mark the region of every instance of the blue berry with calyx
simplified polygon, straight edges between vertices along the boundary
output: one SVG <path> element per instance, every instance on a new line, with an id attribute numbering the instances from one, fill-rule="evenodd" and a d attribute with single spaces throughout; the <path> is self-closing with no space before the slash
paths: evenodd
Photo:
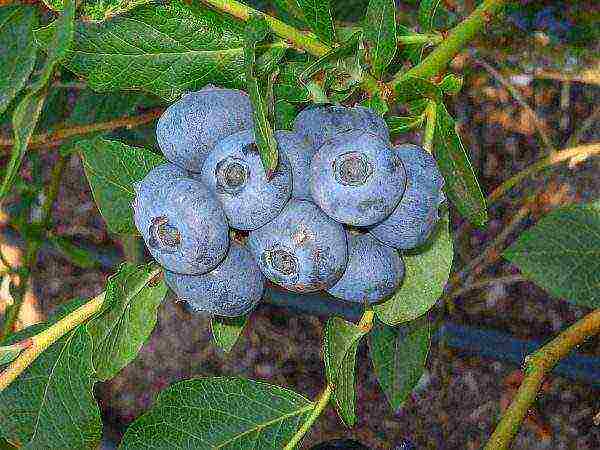
<path id="1" fill-rule="evenodd" d="M 335 136 L 317 151 L 311 162 L 310 187 L 313 200 L 328 215 L 339 222 L 355 226 L 366 226 L 378 223 L 390 215 L 402 197 L 406 183 L 406 176 L 402 161 L 390 145 L 372 133 L 361 131 L 352 131 Z"/>
<path id="2" fill-rule="evenodd" d="M 186 94 L 178 101 L 169 106 L 159 119 L 157 125 L 156 133 L 158 144 L 168 160 L 192 172 L 200 172 L 205 159 L 217 142 L 230 135 L 253 127 L 252 107 L 248 95 L 241 90 L 225 89 L 207 85 L 203 90 Z"/>
<path id="3" fill-rule="evenodd" d="M 407 185 L 406 190 L 400 202 L 390 216 L 370 229 L 370 233 L 380 241 L 395 248 L 404 250 L 414 248 L 426 242 L 439 220 L 438 208 L 446 200 L 442 190 L 444 183 L 444 179 L 437 166 L 434 157 L 420 146 L 409 144 L 405 144 L 396 147 L 395 152 L 402 160 L 407 173 Z"/>
<path id="4" fill-rule="evenodd" d="M 316 150 L 310 145 L 306 139 L 296 132 L 282 130 L 275 132 L 275 137 L 278 144 L 279 153 L 285 155 L 290 163 L 292 171 L 292 198 L 311 200 L 309 184 L 310 164 Z"/>
<path id="5" fill-rule="evenodd" d="M 187 275 L 165 271 L 165 281 L 181 301 L 185 301 L 192 311 L 224 317 L 234 317 L 246 314 L 254 309 L 262 297 L 266 280 L 248 250 L 236 242 L 232 242 L 226 257 L 217 267 L 207 273 L 199 275 Z"/>
<path id="6" fill-rule="evenodd" d="M 346 267 L 348 257 L 346 235 L 342 225 L 336 222 L 323 213 L 314 203 L 306 200 L 292 199 L 275 219 L 259 229 L 250 232 L 247 245 L 265 276 L 273 282 L 289 290 L 297 292 L 313 292 L 329 288 L 341 277 Z"/>
<path id="7" fill-rule="evenodd" d="M 296 118 L 294 124 L 294 131 L 305 137 L 312 146 L 317 150 L 324 144 L 338 135 L 349 131 L 358 130 L 367 131 L 376 135 L 385 142 L 389 142 L 389 131 L 385 122 L 381 117 L 371 110 L 362 106 L 350 107 L 335 105 L 327 105 L 325 106 L 315 106 L 309 107 L 300 112 Z"/>
<path id="8" fill-rule="evenodd" d="M 133 204 L 134 218 L 135 225 L 142 236 L 152 256 L 165 268 L 174 272 L 188 274 L 201 274 L 211 270 L 218 265 L 225 256 L 229 245 L 228 227 L 226 218 L 214 195 L 199 181 L 185 177 L 177 177 L 177 171 L 167 166 L 158 166 L 149 172 L 145 178 L 134 186 L 136 194 Z"/>
<path id="9" fill-rule="evenodd" d="M 292 189 L 292 170 L 285 154 L 279 154 L 279 164 L 271 177 L 267 178 L 254 137 L 254 131 L 246 130 L 228 137 L 219 142 L 206 160 L 201 175 L 202 180 L 216 196 L 220 202 L 231 227 L 242 230 L 252 230 L 260 227 L 275 218 L 284 207 L 291 195 Z"/>
<path id="10" fill-rule="evenodd" d="M 397 250 L 383 244 L 368 234 L 360 234 L 347 232 L 349 257 L 345 272 L 337 283 L 327 290 L 328 293 L 343 300 L 359 303 L 374 303 L 388 298 L 398 289 L 402 282 L 405 270 L 403 261 Z"/>

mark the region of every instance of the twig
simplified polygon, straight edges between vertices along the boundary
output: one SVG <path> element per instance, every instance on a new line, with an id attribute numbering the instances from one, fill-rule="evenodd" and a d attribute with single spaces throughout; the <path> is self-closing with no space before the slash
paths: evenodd
<path id="1" fill-rule="evenodd" d="M 449 63 L 467 43 L 473 39 L 492 19 L 495 14 L 504 6 L 507 0 L 484 0 L 471 14 L 450 31 L 446 38 L 422 61 L 414 67 L 406 72 L 400 72 L 396 74 L 390 83 L 392 88 L 407 77 L 428 78 L 436 75 L 445 69 Z"/>
<path id="2" fill-rule="evenodd" d="M 507 449 L 520 426 L 537 394 L 546 374 L 550 372 L 559 361 L 570 353 L 572 349 L 584 342 L 588 338 L 600 333 L 600 309 L 597 309 L 577 322 L 525 360 L 525 376 L 517 393 L 485 447 L 484 450 L 498 450 Z"/>
<path id="3" fill-rule="evenodd" d="M 333 389 L 332 385 L 328 383 L 316 402 L 313 411 L 284 448 L 284 450 L 294 450 L 301 441 L 305 435 L 310 429 L 327 405 L 331 397 Z M 368 333 L 372 329 L 374 317 L 374 309 L 367 307 L 364 311 L 357 325 L 364 333 Z"/>
<path id="4" fill-rule="evenodd" d="M 63 336 L 68 332 L 84 322 L 88 319 L 100 309 L 104 301 L 104 292 L 103 292 L 39 334 L 32 337 L 32 345 L 20 354 L 4 371 L 0 373 L 0 392 L 7 388 L 20 374 L 24 372 L 37 357 L 51 345 Z"/>
<path id="5" fill-rule="evenodd" d="M 152 122 L 162 114 L 163 109 L 155 109 L 140 115 L 131 117 L 129 116 L 121 117 L 110 121 L 94 123 L 93 124 L 62 128 L 50 133 L 44 133 L 32 136 L 29 148 L 52 147 L 60 146 L 64 140 L 74 136 L 103 131 L 108 131 L 120 128 L 131 128 Z M 13 139 L 0 138 L 0 147 L 11 147 L 13 144 Z"/>
<path id="6" fill-rule="evenodd" d="M 508 275 L 500 277 L 485 279 L 474 282 L 463 287 L 457 289 L 449 293 L 447 297 L 449 299 L 453 299 L 460 296 L 469 291 L 479 289 L 485 288 L 491 285 L 504 284 L 510 284 L 518 282 L 522 282 L 529 281 L 521 275 Z"/>
<path id="7" fill-rule="evenodd" d="M 484 68 L 488 72 L 501 84 L 505 87 L 520 106 L 525 110 L 532 120 L 536 130 L 541 138 L 547 153 L 550 154 L 555 153 L 555 147 L 546 131 L 547 126 L 544 122 L 525 100 L 515 86 L 506 79 L 499 71 L 482 59 L 475 56 L 472 51 L 471 57 L 476 63 Z"/>
<path id="8" fill-rule="evenodd" d="M 564 147 L 571 147 L 576 145 L 580 141 L 583 136 L 600 118 L 600 106 L 596 106 L 589 116 L 583 121 L 578 129 L 574 131 L 567 141 Z"/>
<path id="9" fill-rule="evenodd" d="M 492 192 L 488 197 L 488 205 L 495 202 L 509 190 L 526 178 L 539 171 L 549 166 L 557 164 L 561 162 L 569 160 L 575 157 L 582 157 L 600 154 L 600 143 L 592 143 L 563 150 L 550 155 L 540 160 L 524 169 L 505 181 Z"/>
<path id="10" fill-rule="evenodd" d="M 17 319 L 26 294 L 32 272 L 37 262 L 38 252 L 41 246 L 41 242 L 37 240 L 28 240 L 26 248 L 26 255 L 24 261 L 24 270 L 21 271 L 20 276 L 19 285 L 14 296 L 14 302 L 7 310 L 0 338 L 4 339 L 11 334 L 14 324 Z M 42 207 L 41 217 L 38 223 L 43 230 L 47 231 L 51 225 L 52 208 L 57 197 L 65 166 L 66 166 L 66 159 L 63 155 L 59 154 L 58 159 L 53 168 L 50 181 Z"/>

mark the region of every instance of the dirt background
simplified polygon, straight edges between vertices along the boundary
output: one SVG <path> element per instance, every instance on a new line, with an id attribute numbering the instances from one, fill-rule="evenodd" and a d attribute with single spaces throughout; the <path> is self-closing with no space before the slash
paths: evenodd
<path id="1" fill-rule="evenodd" d="M 585 12 L 598 17 L 597 1 L 583 2 L 525 2 L 528 14 L 512 14 L 502 26 L 498 25 L 474 49 L 457 57 L 451 68 L 465 74 L 464 87 L 448 106 L 455 116 L 485 192 L 490 193 L 501 182 L 549 152 L 540 131 L 556 149 L 562 149 L 575 136 L 579 143 L 599 142 L 599 73 L 594 82 L 581 82 L 594 64 L 597 69 L 598 41 L 581 42 L 568 36 Z M 159 310 L 159 323 L 137 359 L 111 381 L 96 387 L 106 426 L 106 449 L 116 442 L 127 425 L 151 405 L 156 394 L 173 382 L 196 376 L 238 375 L 285 386 L 313 399 L 325 385 L 321 348 L 324 318 L 262 304 L 252 315 L 242 337 L 229 355 L 212 345 L 208 319 L 190 315 L 169 297 Z M 414 442 L 418 449 L 478 449 L 486 441 L 519 380 L 519 365 L 467 354 L 438 342 L 432 346 L 425 375 L 407 403 L 398 412 L 391 411 L 372 371 L 366 346 L 361 346 L 357 360 L 358 424 L 351 430 L 345 429 L 330 407 L 305 439 L 305 448 L 331 438 L 352 437 L 375 449 L 391 449 L 405 438 Z M 587 313 L 585 309 L 551 297 L 530 282 L 499 283 L 460 295 L 446 321 L 497 330 L 522 339 L 546 340 Z M 600 390 L 566 378 L 551 375 L 513 446 L 519 449 L 600 450 L 600 427 L 593 424 L 593 417 L 600 412 Z M 599 159 L 595 157 L 545 171 L 490 209 L 491 222 L 486 232 L 469 230 L 457 243 L 456 270 L 481 253 L 510 220 L 527 192 L 541 189 L 529 216 L 513 229 L 509 241 L 551 209 L 561 205 L 598 199 L 600 191 Z M 93 201 L 78 157 L 74 154 L 67 165 L 55 213 L 55 232 L 116 251 L 117 256 L 130 252 L 117 237 L 109 235 Z M 41 318 L 63 301 L 76 297 L 88 297 L 101 291 L 111 270 L 80 269 L 55 252 L 42 252 L 33 280 L 35 285 L 29 298 L 31 315 Z M 504 277 L 518 272 L 501 259 L 487 266 L 476 277 Z M 578 351 L 600 358 L 600 339 L 592 339 Z M 48 177 L 55 155 L 40 152 L 44 178 Z M 444 2 L 462 16 L 472 2 Z M 453 229 L 463 230 L 464 222 L 454 214 Z M 398 142 L 417 140 L 419 135 L 405 135 Z M 519 101 L 507 87 L 507 83 L 518 93 Z M 410 11 L 405 1 L 399 11 Z"/>

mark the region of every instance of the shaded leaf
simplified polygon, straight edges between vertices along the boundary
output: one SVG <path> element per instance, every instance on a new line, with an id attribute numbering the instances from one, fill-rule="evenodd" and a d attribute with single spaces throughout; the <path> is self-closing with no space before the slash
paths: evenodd
<path id="1" fill-rule="evenodd" d="M 186 92 L 196 90 L 210 83 L 225 87 L 245 88 L 244 72 L 239 69 L 244 63 L 243 48 L 244 30 L 242 24 L 225 14 L 221 14 L 199 5 L 186 5 L 182 1 L 176 0 L 165 4 L 145 5 L 101 23 L 91 22 L 78 22 L 74 45 L 65 62 L 66 66 L 78 76 L 86 78 L 91 88 L 100 92 L 123 90 L 143 90 L 154 93 L 167 100 L 174 101 Z M 287 44 L 281 42 L 262 46 L 260 51 L 280 53 L 282 45 L 287 48 Z M 48 32 L 36 33 L 36 37 L 47 49 L 48 45 Z M 264 58 L 271 63 L 271 58 Z"/>
<path id="2" fill-rule="evenodd" d="M 101 138 L 95 138 L 79 142 L 77 147 L 81 150 L 83 165 L 95 201 L 110 231 L 119 234 L 133 234 L 137 233 L 133 220 L 131 205 L 135 197 L 134 183 L 143 179 L 152 168 L 166 162 L 164 157 L 142 148 L 132 147 L 117 141 L 113 141 Z"/>
<path id="3" fill-rule="evenodd" d="M 253 116 L 255 125 L 254 134 L 261 158 L 262 163 L 268 178 L 270 178 L 277 168 L 278 162 L 278 158 L 277 143 L 274 137 L 272 127 L 269 121 L 269 112 L 266 98 L 260 87 L 255 71 L 256 57 L 256 45 L 267 37 L 269 28 L 263 16 L 253 16 L 248 21 L 246 28 L 246 33 L 244 51 L 244 59 L 248 93 L 253 107 Z"/>
<path id="4" fill-rule="evenodd" d="M 284 100 L 278 100 L 275 104 L 275 129 L 280 130 L 286 129 L 287 130 L 291 130 L 293 127 L 293 122 L 297 114 L 296 109 L 294 105 Z"/>
<path id="5" fill-rule="evenodd" d="M 356 51 L 361 33 L 359 30 L 353 34 L 345 41 L 340 45 L 335 47 L 323 55 L 306 67 L 304 71 L 299 75 L 298 80 L 301 84 L 305 82 L 316 73 L 325 68 L 330 67 L 345 57 L 352 55 Z"/>
<path id="6" fill-rule="evenodd" d="M 211 329 L 214 342 L 219 347 L 226 353 L 230 351 L 234 346 L 247 323 L 248 318 L 247 314 L 242 316 L 234 317 L 230 318 L 213 316 L 211 319 Z"/>
<path id="7" fill-rule="evenodd" d="M 385 118 L 388 127 L 391 134 L 401 134 L 415 129 L 421 127 L 424 122 L 424 118 L 423 114 L 418 116 L 394 116 Z"/>
<path id="8" fill-rule="evenodd" d="M 91 355 L 91 339 L 82 325 L 67 334 L 42 353 L 17 380 L 0 393 L 0 433 L 12 442 L 18 442 L 30 449 L 81 449 L 94 448 L 100 444 L 102 425 L 99 408 L 92 394 L 92 381 L 93 369 Z"/>
<path id="9" fill-rule="evenodd" d="M 195 448 L 228 449 L 281 449 L 293 435 L 315 406 L 309 400 L 294 392 L 281 387 L 242 378 L 227 377 L 223 378 L 203 378 L 186 380 L 175 384 L 161 392 L 152 408 L 137 420 L 127 429 L 120 446 L 121 450 L 136 449 L 170 450 Z"/>
<path id="10" fill-rule="evenodd" d="M 446 211 L 441 217 L 439 225 L 430 240 L 422 247 L 418 248 L 416 253 L 406 253 L 402 255 L 405 265 L 405 277 L 401 287 L 392 298 L 380 304 L 374 306 L 375 313 L 380 320 L 388 325 L 393 326 L 412 320 L 422 315 L 430 309 L 441 296 L 450 274 L 453 258 L 453 244 L 449 229 L 449 221 L 448 214 Z"/>
<path id="11" fill-rule="evenodd" d="M 49 47 L 47 57 L 39 77 L 34 83 L 29 91 L 17 106 L 14 112 L 12 121 L 14 136 L 14 142 L 11 153 L 11 157 L 5 171 L 0 192 L 0 199 L 6 196 L 10 190 L 26 153 L 29 142 L 37 124 L 47 93 L 47 84 L 51 77 L 57 64 L 63 59 L 70 48 L 73 40 L 75 7 L 75 0 L 66 0 L 64 12 L 54 21 L 49 38 Z"/>
<path id="12" fill-rule="evenodd" d="M 442 101 L 442 92 L 439 87 L 425 79 L 414 77 L 408 77 L 403 79 L 395 85 L 396 99 L 397 103 L 408 103 L 417 100 L 421 100 L 424 98 L 430 99 L 438 103 Z"/>
<path id="13" fill-rule="evenodd" d="M 371 358 L 379 383 L 395 413 L 405 402 L 423 374 L 430 345 L 430 326 L 426 317 L 422 317 L 396 327 L 390 327 L 377 320 L 369 336 L 369 346 Z"/>
<path id="14" fill-rule="evenodd" d="M 334 25 L 331 10 L 330 0 L 297 0 L 298 4 L 303 12 L 306 21 L 317 36 L 327 43 L 332 43 L 335 38 Z"/>
<path id="15" fill-rule="evenodd" d="M 535 225 L 521 234 L 516 241 L 504 253 L 504 257 L 516 264 L 524 275 L 557 297 L 566 299 L 578 305 L 593 308 L 600 308 L 600 202 L 591 204 L 563 207 L 548 214 Z"/>
<path id="16" fill-rule="evenodd" d="M 474 225 L 481 228 L 485 226 L 488 219 L 486 202 L 468 156 L 456 129 L 455 122 L 446 109 L 443 103 L 438 103 L 436 109 L 436 120 L 433 139 L 435 156 L 438 166 L 445 179 L 445 192 L 450 200 L 458 210 L 461 215 Z"/>
<path id="17" fill-rule="evenodd" d="M 283 65 L 280 70 L 274 87 L 274 94 L 276 98 L 288 101 L 294 103 L 299 103 L 308 102 L 310 99 L 310 93 L 306 86 L 298 83 L 299 78 L 309 65 L 309 63 L 303 62 L 290 62 Z"/>
<path id="18" fill-rule="evenodd" d="M 420 26 L 421 31 L 425 33 L 431 31 L 434 27 L 434 20 L 437 9 L 440 3 L 440 0 L 421 0 L 419 5 L 418 14 L 418 22 Z"/>
<path id="19" fill-rule="evenodd" d="M 68 238 L 64 236 L 59 236 L 51 234 L 47 238 L 48 242 L 54 246 L 62 256 L 64 256 L 68 261 L 77 266 L 86 269 L 99 268 L 101 266 L 94 253 L 88 249 L 83 248 L 76 245 Z"/>
<path id="20" fill-rule="evenodd" d="M 24 349 L 23 345 L 17 343 L 10 345 L 0 346 L 0 366 L 8 364 L 18 357 Z"/>
<path id="21" fill-rule="evenodd" d="M 396 40 L 396 8 L 394 0 L 370 0 L 367 10 L 364 22 L 364 40 L 367 47 L 368 56 L 372 69 L 373 74 L 377 79 L 381 78 L 385 70 L 394 57 L 397 45 Z"/>
<path id="22" fill-rule="evenodd" d="M 93 360 L 97 379 L 104 381 L 113 378 L 119 371 L 130 363 L 137 355 L 141 347 L 148 339 L 155 326 L 157 318 L 157 309 L 165 297 L 167 290 L 166 285 L 160 276 L 160 270 L 153 264 L 137 267 L 133 264 L 123 263 L 118 272 L 110 277 L 106 286 L 105 299 L 102 311 L 93 319 L 87 323 L 87 330 L 93 340 Z"/>
<path id="23" fill-rule="evenodd" d="M 355 405 L 356 401 L 355 384 L 355 362 L 357 349 L 361 339 L 365 332 L 356 325 L 339 318 L 329 318 L 326 324 L 324 334 L 324 357 L 327 379 L 333 387 L 332 397 L 339 415 L 343 422 L 348 426 L 353 426 L 356 421 Z"/>
<path id="24" fill-rule="evenodd" d="M 376 112 L 378 115 L 383 116 L 390 110 L 386 101 L 382 99 L 378 92 L 373 95 L 373 96 L 362 102 L 362 105 Z"/>
<path id="25" fill-rule="evenodd" d="M 0 53 L 0 115 L 5 111 L 9 104 L 24 86 L 35 65 L 36 55 L 36 48 L 33 36 L 33 28 L 37 26 L 38 20 L 37 10 L 31 6 L 15 5 L 0 8 Z"/>

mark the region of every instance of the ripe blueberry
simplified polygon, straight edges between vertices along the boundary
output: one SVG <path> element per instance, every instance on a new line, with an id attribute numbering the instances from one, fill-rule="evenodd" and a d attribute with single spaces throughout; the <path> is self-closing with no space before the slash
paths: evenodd
<path id="1" fill-rule="evenodd" d="M 312 292 L 325 289 L 333 285 L 343 274 L 347 261 L 347 245 L 345 232 L 342 226 L 327 216 L 312 202 L 305 200 L 292 199 L 275 219 L 259 229 L 250 232 L 247 244 L 263 273 L 273 282 L 289 290 L 297 292 Z"/>
<path id="2" fill-rule="evenodd" d="M 352 131 L 335 136 L 318 150 L 311 162 L 310 188 L 313 199 L 325 213 L 339 222 L 356 226 L 367 226 L 382 221 L 392 212 L 400 200 L 405 189 L 406 175 L 402 162 L 390 145 L 373 134 L 362 131 Z"/>
<path id="3" fill-rule="evenodd" d="M 404 195 L 396 208 L 388 218 L 371 228 L 370 233 L 384 243 L 398 249 L 409 249 L 414 248 L 422 244 L 427 240 L 439 219 L 438 208 L 445 199 L 442 189 L 444 180 L 438 169 L 434 158 L 421 147 L 406 143 L 395 148 L 397 154 L 402 160 L 407 173 L 407 186 Z"/>
<path id="4" fill-rule="evenodd" d="M 225 216 L 216 199 L 204 185 L 199 181 L 183 177 L 176 178 L 176 171 L 164 165 L 151 170 L 147 176 L 135 186 L 136 196 L 133 205 L 135 223 L 153 257 L 165 268 L 174 272 L 189 274 L 201 274 L 213 269 L 225 256 L 229 244 L 228 227 Z"/>
<path id="5" fill-rule="evenodd" d="M 203 181 L 215 194 L 219 200 L 228 219 L 231 227 L 243 230 L 252 230 L 260 227 L 274 218 L 283 208 L 291 196 L 292 188 L 292 173 L 289 161 L 285 155 L 280 154 L 278 167 L 270 179 L 267 179 L 254 138 L 253 130 L 246 130 L 228 137 L 220 141 L 205 161 L 201 176 Z"/>
<path id="6" fill-rule="evenodd" d="M 192 172 L 200 172 L 203 164 L 208 154 L 218 141 L 230 135 L 253 127 L 252 108 L 248 95 L 242 91 L 208 86 L 201 90 L 184 95 L 180 100 L 169 106 L 159 119 L 156 131 L 157 139 L 160 147 L 167 158 L 172 162 Z"/>
<path id="7" fill-rule="evenodd" d="M 236 242 L 232 242 L 226 257 L 219 265 L 210 272 L 200 275 L 186 275 L 165 271 L 165 280 L 180 300 L 185 301 L 192 310 L 218 316 L 231 317 L 243 315 L 254 309 L 262 297 L 266 280 L 248 250 Z"/>
<path id="8" fill-rule="evenodd" d="M 294 122 L 294 131 L 304 136 L 311 143 L 316 151 L 325 143 L 339 134 L 354 130 L 360 130 L 367 131 L 376 135 L 386 142 L 389 142 L 389 131 L 384 120 L 370 109 L 360 106 L 349 108 L 342 106 L 329 105 L 310 107 L 305 109 L 299 113 Z"/>
<path id="9" fill-rule="evenodd" d="M 290 162 L 292 173 L 292 198 L 311 200 L 309 185 L 309 179 L 310 163 L 315 152 L 314 148 L 310 145 L 306 139 L 296 132 L 282 130 L 275 132 L 275 136 L 280 154 L 284 154 Z"/>
<path id="10" fill-rule="evenodd" d="M 356 234 L 348 232 L 348 264 L 344 273 L 337 283 L 326 291 L 332 295 L 343 300 L 360 303 L 367 301 L 370 303 L 379 301 L 390 297 L 400 285 L 404 276 L 404 264 L 397 250 L 383 244 L 367 234 Z"/>

